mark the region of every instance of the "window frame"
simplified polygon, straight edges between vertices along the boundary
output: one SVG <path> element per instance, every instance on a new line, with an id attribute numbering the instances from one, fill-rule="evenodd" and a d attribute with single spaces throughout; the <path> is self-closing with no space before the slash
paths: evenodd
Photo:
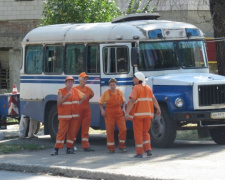
<path id="1" fill-rule="evenodd" d="M 26 45 L 25 47 L 25 51 L 24 66 L 24 70 L 25 74 L 32 74 L 30 75 L 35 74 L 42 74 L 44 70 L 44 48 L 42 44 L 34 44 L 30 45 Z M 39 73 L 27 73 L 27 48 L 30 47 L 34 47 L 35 46 L 40 46 L 42 50 L 42 67 L 41 65 L 42 71 Z"/>
<path id="2" fill-rule="evenodd" d="M 126 45 L 116 45 L 114 46 L 104 46 L 102 49 L 102 54 L 103 58 L 102 56 L 103 64 L 103 68 L 102 72 L 107 75 L 115 75 L 113 74 L 117 75 L 124 74 L 129 74 L 130 70 L 130 63 L 129 58 L 130 60 L 129 47 Z M 120 48 L 122 48 L 123 46 L 125 50 L 126 47 L 127 53 L 127 71 L 125 72 L 118 72 L 118 69 L 117 72 L 107 73 L 105 70 L 105 58 L 104 49 L 107 48 L 115 48 L 117 53 L 117 49 Z M 118 65 L 118 58 L 117 60 L 117 67 Z M 118 54 L 116 53 L 117 58 L 118 56 Z"/>
<path id="3" fill-rule="evenodd" d="M 65 57 L 65 46 L 62 44 L 46 44 L 45 43 L 43 52 L 44 58 L 43 69 L 43 73 L 47 75 L 59 75 L 64 73 L 64 63 L 65 59 L 64 61 Z M 46 55 L 47 50 L 47 46 L 48 47 L 51 46 L 61 46 L 62 48 L 62 53 L 63 51 L 61 66 L 62 64 L 61 72 L 59 73 L 58 71 L 57 73 L 53 72 L 46 72 L 46 64 L 47 58 L 46 60 L 47 54 Z"/>

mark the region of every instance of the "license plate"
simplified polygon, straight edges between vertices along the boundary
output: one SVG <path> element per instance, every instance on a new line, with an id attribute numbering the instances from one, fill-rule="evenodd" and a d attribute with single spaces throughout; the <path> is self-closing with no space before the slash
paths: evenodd
<path id="1" fill-rule="evenodd" d="M 225 119 L 225 112 L 215 112 L 211 113 L 211 118 L 214 119 Z"/>

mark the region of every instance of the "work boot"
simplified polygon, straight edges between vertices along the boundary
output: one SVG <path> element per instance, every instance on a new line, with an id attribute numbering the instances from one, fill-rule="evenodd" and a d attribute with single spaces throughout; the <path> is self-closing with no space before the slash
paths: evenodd
<path id="1" fill-rule="evenodd" d="M 137 154 L 133 157 L 136 158 L 143 158 L 143 154 Z"/>
<path id="2" fill-rule="evenodd" d="M 108 150 L 109 153 L 115 153 L 115 150 Z"/>
<path id="3" fill-rule="evenodd" d="M 119 148 L 119 149 L 121 153 L 126 153 L 128 151 L 124 148 Z"/>
<path id="4" fill-rule="evenodd" d="M 147 156 L 151 156 L 152 154 L 151 150 L 149 150 L 145 153 L 147 153 Z"/>
<path id="5" fill-rule="evenodd" d="M 75 154 L 75 152 L 73 148 L 67 148 L 67 149 L 66 153 L 69 154 Z"/>
<path id="6" fill-rule="evenodd" d="M 88 148 L 87 148 L 82 149 L 86 152 L 96 151 L 90 147 Z"/>
<path id="7" fill-rule="evenodd" d="M 51 153 L 51 156 L 58 155 L 58 149 L 54 149 Z"/>

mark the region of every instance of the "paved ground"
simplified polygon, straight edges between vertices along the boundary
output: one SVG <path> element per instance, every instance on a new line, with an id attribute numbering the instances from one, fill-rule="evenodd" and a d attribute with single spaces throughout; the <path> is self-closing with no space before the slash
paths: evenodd
<path id="1" fill-rule="evenodd" d="M 214 179 L 221 180 L 225 178 L 225 151 L 224 146 L 219 146 L 211 141 L 176 141 L 172 148 L 166 149 L 153 148 L 153 156 L 149 158 L 138 159 L 132 158 L 135 153 L 134 142 L 131 140 L 127 142 L 127 148 L 128 152 L 124 154 L 117 152 L 114 154 L 107 153 L 105 135 L 91 135 L 91 141 L 92 147 L 97 151 L 89 153 L 81 151 L 79 143 L 76 155 L 67 155 L 64 149 L 60 151 L 58 156 L 50 157 L 51 149 L 35 151 L 26 151 L 5 155 L 0 155 L 0 169 L 21 171 L 34 172 L 41 172 L 72 177 L 103 179 L 130 180 L 157 179 L 177 179 L 188 180 L 199 179 L 210 180 Z M 50 137 L 41 135 L 37 141 L 42 141 L 53 146 L 54 144 L 50 139 Z M 17 141 L 19 140 L 13 139 L 7 141 Z"/>

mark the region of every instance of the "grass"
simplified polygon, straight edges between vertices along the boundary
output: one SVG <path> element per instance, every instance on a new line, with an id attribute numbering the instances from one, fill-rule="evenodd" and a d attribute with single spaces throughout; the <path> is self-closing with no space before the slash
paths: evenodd
<path id="1" fill-rule="evenodd" d="M 0 146 L 0 154 L 6 154 L 20 151 L 29 150 L 37 150 L 48 149 L 51 147 L 47 146 L 32 144 L 7 144 L 1 143 Z"/>
<path id="2" fill-rule="evenodd" d="M 197 130 L 184 130 L 182 131 L 177 131 L 176 141 L 177 140 L 190 140 L 197 141 L 202 140 L 206 141 L 208 140 L 212 140 L 211 137 L 202 138 L 198 138 L 198 134 Z"/>

